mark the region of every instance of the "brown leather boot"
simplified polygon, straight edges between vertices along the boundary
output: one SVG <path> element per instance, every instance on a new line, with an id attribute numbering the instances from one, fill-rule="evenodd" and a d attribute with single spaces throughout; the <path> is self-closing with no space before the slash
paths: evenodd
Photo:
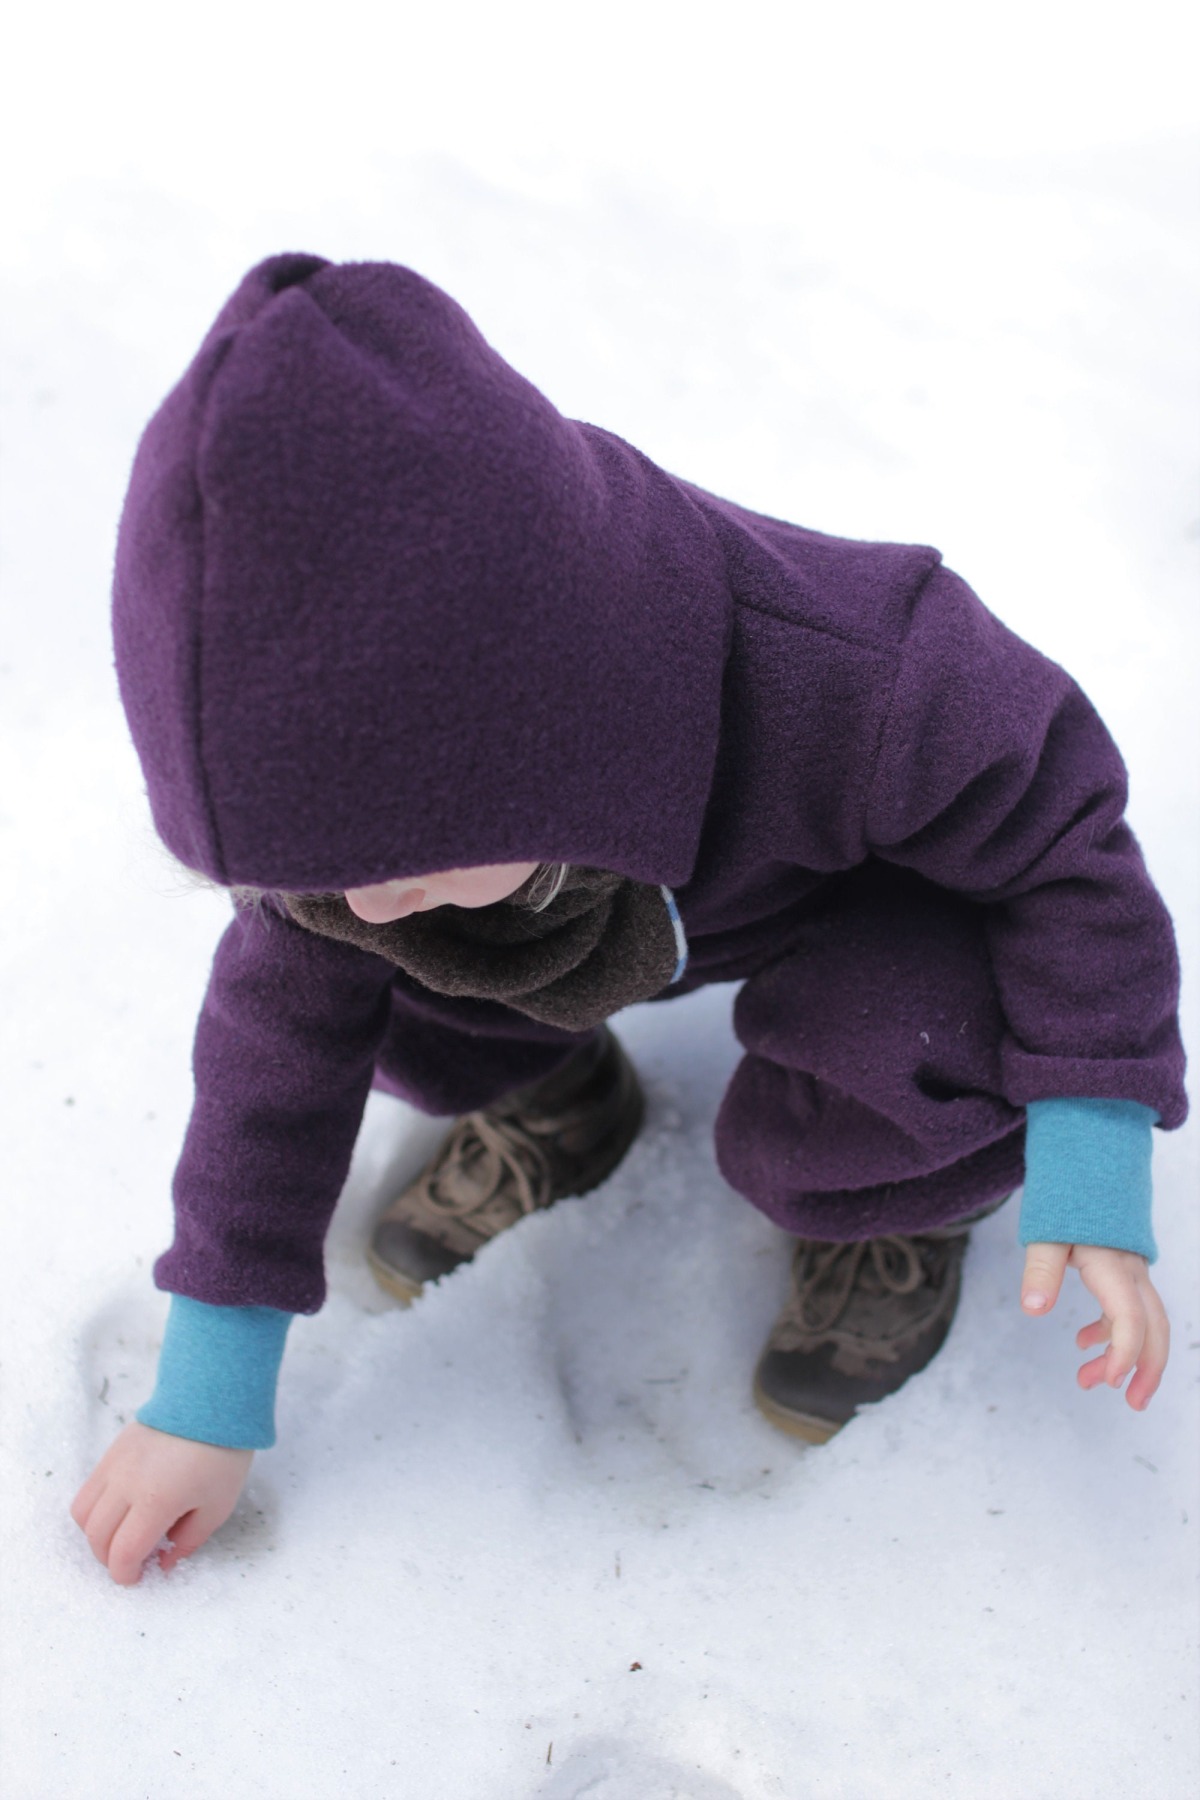
<path id="1" fill-rule="evenodd" d="M 386 1207 L 375 1228 L 366 1259 L 382 1288 L 406 1304 L 417 1297 L 423 1286 L 471 1259 L 481 1246 L 525 1216 L 560 1199 L 589 1192 L 615 1170 L 639 1132 L 645 1105 L 637 1075 L 614 1035 L 605 1027 L 597 1039 L 583 1046 L 553 1074 L 459 1120 L 437 1154 L 416 1179 Z"/>
<path id="2" fill-rule="evenodd" d="M 842 1244 L 799 1238 L 793 1258 L 793 1293 L 774 1326 L 755 1373 L 754 1390 L 758 1406 L 771 1423 L 812 1443 L 824 1443 L 853 1416 L 858 1406 L 884 1399 L 930 1362 L 946 1338 L 957 1306 L 969 1224 L 995 1209 L 992 1205 L 956 1226 L 919 1236 L 887 1236 Z"/>

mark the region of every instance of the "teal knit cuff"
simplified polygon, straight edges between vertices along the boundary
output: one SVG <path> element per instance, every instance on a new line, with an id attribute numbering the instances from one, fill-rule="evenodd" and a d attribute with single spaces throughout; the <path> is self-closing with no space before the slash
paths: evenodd
<path id="1" fill-rule="evenodd" d="M 140 1423 L 177 1436 L 230 1448 L 267 1448 L 275 1442 L 274 1404 L 278 1375 L 292 1314 L 269 1307 L 239 1307 L 212 1305 L 180 1295 L 172 1295 L 154 1394 L 135 1414 Z"/>
<path id="2" fill-rule="evenodd" d="M 1095 1245 L 1132 1251 L 1155 1261 L 1157 1253 L 1151 1226 L 1151 1172 L 1152 1128 L 1159 1114 L 1140 1103 L 1124 1100 L 1054 1098 L 1031 1103 L 1027 1108 L 1026 1173 L 1019 1228 L 1020 1243 L 1044 1242 Z"/>

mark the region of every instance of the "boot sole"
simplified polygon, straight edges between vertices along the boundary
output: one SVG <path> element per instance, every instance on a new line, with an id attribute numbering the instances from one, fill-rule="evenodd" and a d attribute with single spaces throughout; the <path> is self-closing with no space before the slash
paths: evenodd
<path id="1" fill-rule="evenodd" d="M 366 1253 L 366 1262 L 377 1284 L 387 1292 L 389 1296 L 406 1306 L 411 1305 L 422 1293 L 424 1284 L 412 1281 L 383 1261 L 369 1244 Z"/>
<path id="2" fill-rule="evenodd" d="M 790 1436 L 814 1445 L 826 1443 L 843 1428 L 842 1424 L 782 1408 L 767 1395 L 756 1378 L 753 1389 L 754 1400 L 759 1410 L 771 1425 Z"/>
<path id="3" fill-rule="evenodd" d="M 636 1140 L 644 1124 L 645 1112 L 644 1094 L 638 1082 L 636 1106 L 631 1130 L 616 1152 L 593 1170 L 587 1182 L 574 1187 L 570 1192 L 557 1196 L 550 1206 L 557 1204 L 559 1200 L 582 1197 L 602 1185 L 619 1166 Z M 406 1306 L 410 1305 L 423 1293 L 424 1285 L 383 1261 L 369 1243 L 366 1252 L 366 1261 L 378 1285 L 393 1298 Z M 478 1250 L 471 1256 L 465 1257 L 459 1267 L 474 1260 Z M 487 1249 L 487 1242 L 479 1246 L 479 1250 Z M 538 1210 L 548 1211 L 549 1206 Z"/>

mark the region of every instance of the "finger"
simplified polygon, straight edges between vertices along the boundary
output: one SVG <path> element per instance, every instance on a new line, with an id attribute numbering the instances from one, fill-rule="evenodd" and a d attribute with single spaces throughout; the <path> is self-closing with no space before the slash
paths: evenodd
<path id="1" fill-rule="evenodd" d="M 103 1493 L 107 1484 L 106 1478 L 96 1469 L 79 1489 L 69 1508 L 69 1515 L 81 1530 L 86 1530 L 87 1521 L 93 1508 Z"/>
<path id="2" fill-rule="evenodd" d="M 1112 1335 L 1107 1357 L 1106 1382 L 1114 1388 L 1119 1388 L 1138 1361 L 1145 1341 L 1148 1323 L 1144 1298 L 1134 1283 L 1130 1283 L 1131 1293 L 1122 1295 L 1121 1300 L 1114 1308 L 1110 1303 L 1112 1322 Z"/>
<path id="3" fill-rule="evenodd" d="M 1085 1392 L 1104 1384 L 1107 1366 L 1107 1351 L 1104 1355 L 1080 1366 L 1077 1377 L 1078 1384 Z"/>
<path id="4" fill-rule="evenodd" d="M 76 1494 L 70 1505 L 69 1516 L 82 1531 L 86 1532 L 88 1521 L 94 1508 L 104 1493 L 106 1484 L 94 1471 L 92 1475 L 83 1485 Z"/>
<path id="5" fill-rule="evenodd" d="M 129 1509 L 129 1502 L 126 1496 L 118 1490 L 108 1489 L 97 1501 L 90 1511 L 85 1528 L 85 1536 L 94 1555 L 102 1564 L 107 1564 L 111 1542 Z"/>
<path id="6" fill-rule="evenodd" d="M 1104 1379 L 1111 1386 L 1119 1388 L 1137 1361 L 1145 1338 L 1149 1297 L 1153 1291 L 1145 1276 L 1145 1263 L 1141 1259 L 1118 1256 L 1089 1246 L 1075 1252 L 1081 1278 L 1086 1288 L 1100 1304 L 1105 1318 L 1112 1326 Z"/>
<path id="7" fill-rule="evenodd" d="M 146 1562 L 163 1536 L 169 1533 L 169 1528 L 160 1511 L 143 1508 L 130 1508 L 114 1536 L 109 1549 L 108 1568 L 112 1578 L 118 1585 L 135 1585 L 141 1578 Z"/>
<path id="8" fill-rule="evenodd" d="M 1083 1349 L 1091 1348 L 1098 1344 L 1106 1344 L 1110 1341 L 1112 1332 L 1112 1321 L 1105 1315 L 1083 1327 L 1077 1332 L 1075 1341 L 1078 1348 Z"/>
<path id="9" fill-rule="evenodd" d="M 1169 1356 L 1170 1328 L 1166 1313 L 1157 1295 L 1151 1290 L 1153 1301 L 1148 1307 L 1146 1339 L 1134 1375 L 1126 1391 L 1126 1402 L 1136 1410 L 1144 1410 L 1159 1387 Z"/>
<path id="10" fill-rule="evenodd" d="M 1059 1293 L 1072 1246 L 1063 1244 L 1035 1243 L 1028 1245 L 1022 1279 L 1021 1305 L 1026 1312 L 1036 1315 L 1048 1312 L 1054 1305 Z"/>
<path id="11" fill-rule="evenodd" d="M 1079 1373 L 1080 1385 L 1088 1389 L 1100 1385 L 1106 1385 L 1118 1390 L 1133 1366 L 1141 1363 L 1145 1338 L 1138 1336 L 1137 1347 L 1132 1356 L 1128 1356 L 1128 1346 L 1123 1350 L 1116 1340 L 1109 1345 L 1104 1355 L 1083 1366 Z M 1162 1373 L 1160 1368 L 1154 1382 L 1155 1388 Z"/>
<path id="12" fill-rule="evenodd" d="M 215 1522 L 207 1519 L 204 1510 L 197 1508 L 186 1514 L 173 1526 L 168 1534 L 170 1547 L 160 1552 L 158 1560 L 161 1568 L 168 1571 L 207 1542 L 215 1527 Z"/>

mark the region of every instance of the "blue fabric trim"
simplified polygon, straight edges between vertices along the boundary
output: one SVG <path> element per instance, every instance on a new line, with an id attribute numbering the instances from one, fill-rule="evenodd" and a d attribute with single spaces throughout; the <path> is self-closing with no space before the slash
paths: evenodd
<path id="1" fill-rule="evenodd" d="M 660 890 L 664 898 L 674 931 L 677 951 L 677 963 L 669 984 L 673 985 L 681 979 L 687 967 L 689 954 L 684 925 L 672 890 L 663 885 Z"/>
<path id="2" fill-rule="evenodd" d="M 1032 1102 L 1027 1107 L 1026 1174 L 1019 1229 L 1020 1243 L 1043 1242 L 1096 1245 L 1133 1251 L 1154 1262 L 1157 1254 L 1151 1223 L 1151 1174 L 1152 1128 L 1160 1115 L 1140 1103 L 1123 1100 L 1063 1098 Z"/>
<path id="3" fill-rule="evenodd" d="M 280 1364 L 293 1314 L 268 1307 L 237 1307 L 214 1305 L 172 1294 L 154 1393 L 135 1415 L 140 1422 L 173 1435 L 232 1448 L 267 1448 L 275 1442 L 274 1402 Z"/>

